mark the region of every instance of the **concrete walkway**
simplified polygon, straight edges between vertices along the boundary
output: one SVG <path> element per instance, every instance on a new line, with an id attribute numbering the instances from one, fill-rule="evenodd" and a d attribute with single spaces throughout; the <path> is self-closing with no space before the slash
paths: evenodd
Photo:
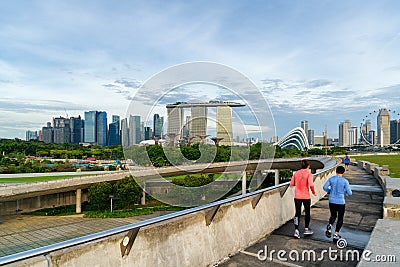
<path id="1" fill-rule="evenodd" d="M 160 211 L 152 214 L 137 216 L 129 218 L 111 218 L 107 219 L 91 218 L 83 218 L 82 215 L 62 216 L 35 216 L 25 215 L 5 216 L 1 218 L 3 223 L 0 226 L 0 257 L 56 243 L 78 237 L 110 229 L 163 215 L 172 211 Z"/>
<path id="2" fill-rule="evenodd" d="M 314 235 L 307 237 L 301 236 L 301 239 L 295 239 L 293 236 L 294 227 L 291 221 L 287 223 L 269 235 L 260 240 L 255 244 L 239 252 L 218 266 L 232 267 L 249 266 L 356 266 L 359 261 L 357 254 L 361 256 L 361 254 L 370 239 L 371 233 L 378 219 L 382 218 L 383 202 L 383 191 L 373 176 L 356 167 L 351 166 L 349 171 L 345 172 L 345 177 L 349 180 L 353 191 L 353 196 L 346 198 L 346 211 L 343 226 L 340 233 L 347 243 L 347 247 L 341 249 L 342 243 L 333 242 L 332 238 L 328 239 L 325 235 L 326 226 L 329 218 L 329 203 L 327 197 L 323 198 L 312 207 L 311 212 L 311 222 L 310 226 L 314 231 Z M 304 218 L 302 217 L 300 223 L 300 232 L 302 232 L 304 225 Z M 278 250 L 282 250 L 279 255 Z"/>

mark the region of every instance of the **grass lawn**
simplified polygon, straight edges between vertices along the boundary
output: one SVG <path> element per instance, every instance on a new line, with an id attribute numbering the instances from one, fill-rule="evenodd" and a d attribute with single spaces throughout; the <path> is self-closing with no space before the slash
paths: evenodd
<path id="1" fill-rule="evenodd" d="M 62 179 L 79 177 L 83 176 L 87 176 L 96 175 L 94 174 L 85 174 L 81 175 L 70 175 L 50 176 L 46 176 L 28 177 L 8 178 L 0 178 L 0 183 L 29 183 L 46 181 Z"/>
<path id="2" fill-rule="evenodd" d="M 379 164 L 380 166 L 385 165 L 389 165 L 390 177 L 396 178 L 400 178 L 400 155 L 372 155 L 368 156 L 350 156 L 355 159 L 356 159 L 356 161 L 361 160 L 370 161 L 368 162 Z"/>

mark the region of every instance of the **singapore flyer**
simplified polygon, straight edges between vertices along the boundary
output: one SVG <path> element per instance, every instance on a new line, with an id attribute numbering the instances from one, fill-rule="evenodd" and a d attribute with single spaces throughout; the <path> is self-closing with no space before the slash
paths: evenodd
<path id="1" fill-rule="evenodd" d="M 361 144 L 369 146 L 382 145 L 380 146 L 389 145 L 396 145 L 400 144 L 400 112 L 396 110 L 392 109 L 385 109 L 381 109 L 373 110 L 365 115 L 362 120 L 360 127 L 360 140 Z"/>

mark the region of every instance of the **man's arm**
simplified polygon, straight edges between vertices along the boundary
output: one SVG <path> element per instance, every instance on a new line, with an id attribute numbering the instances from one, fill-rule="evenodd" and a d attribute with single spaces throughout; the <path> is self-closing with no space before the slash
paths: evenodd
<path id="1" fill-rule="evenodd" d="M 349 182 L 346 180 L 345 186 L 345 190 L 347 195 L 350 196 L 352 195 L 352 192 L 350 188 Z"/>
<path id="2" fill-rule="evenodd" d="M 330 177 L 327 182 L 324 184 L 323 189 L 325 191 L 328 193 L 330 193 L 330 185 L 331 187 L 330 181 Z"/>

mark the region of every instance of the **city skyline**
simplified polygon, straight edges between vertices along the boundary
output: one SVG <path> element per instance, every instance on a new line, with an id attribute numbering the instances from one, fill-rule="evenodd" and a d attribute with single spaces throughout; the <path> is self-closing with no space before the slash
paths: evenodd
<path id="1" fill-rule="evenodd" d="M 247 75 L 263 93 L 273 113 L 278 136 L 281 137 L 306 118 L 316 137 L 321 135 L 327 125 L 329 136 L 338 136 L 338 123 L 350 119 L 354 125 L 359 126 L 364 116 L 373 110 L 382 108 L 399 110 L 400 96 L 398 92 L 400 88 L 400 35 L 399 31 L 400 19 L 397 13 L 400 7 L 398 1 L 352 1 L 348 3 L 340 3 L 333 1 L 310 1 L 298 3 L 290 1 L 268 2 L 253 2 L 250 6 L 247 1 L 225 2 L 172 2 L 155 1 L 150 3 L 134 1 L 111 5 L 106 1 L 87 2 L 47 1 L 30 1 L 23 4 L 17 1 L 2 1 L 0 5 L 0 41 L 0 92 L 3 96 L 0 102 L 0 138 L 24 138 L 26 129 L 38 129 L 48 120 L 47 116 L 66 116 L 75 117 L 87 110 L 106 110 L 111 114 L 125 114 L 131 100 L 142 84 L 153 75 L 173 65 L 193 61 L 210 61 L 228 65 Z M 167 97 L 163 104 L 182 100 L 191 95 L 191 90 L 183 90 Z M 145 118 L 142 107 L 138 107 L 137 114 Z"/>

